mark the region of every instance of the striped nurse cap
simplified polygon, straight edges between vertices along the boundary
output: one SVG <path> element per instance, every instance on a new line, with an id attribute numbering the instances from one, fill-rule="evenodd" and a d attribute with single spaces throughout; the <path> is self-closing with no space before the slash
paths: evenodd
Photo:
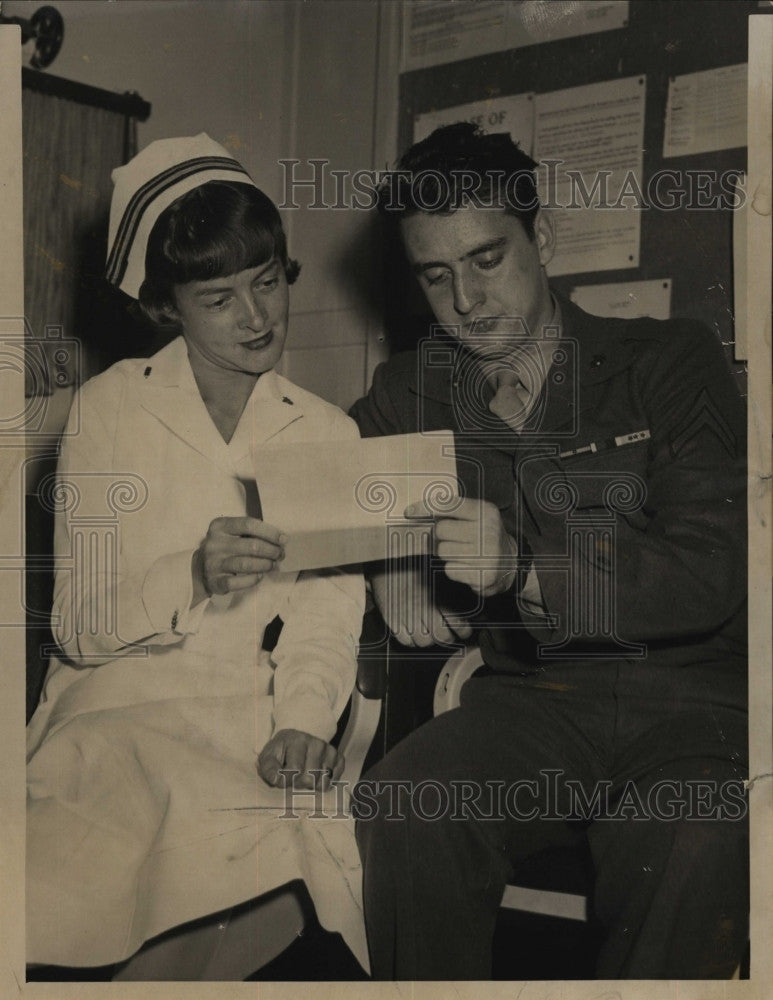
<path id="1" fill-rule="evenodd" d="M 194 136 L 154 141 L 125 165 L 114 170 L 112 174 L 114 189 L 110 214 L 106 278 L 133 298 L 138 298 L 140 287 L 145 277 L 145 260 L 148 238 L 159 215 L 180 196 L 210 181 L 227 180 L 255 185 L 242 166 L 221 146 L 204 133 Z"/>

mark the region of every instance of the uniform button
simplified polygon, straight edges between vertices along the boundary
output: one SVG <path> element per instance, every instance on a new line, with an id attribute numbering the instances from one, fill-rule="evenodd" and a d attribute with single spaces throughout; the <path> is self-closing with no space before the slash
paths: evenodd
<path id="1" fill-rule="evenodd" d="M 606 360 L 606 356 L 603 354 L 599 354 L 593 356 L 590 363 L 590 368 L 599 368 L 604 364 Z"/>

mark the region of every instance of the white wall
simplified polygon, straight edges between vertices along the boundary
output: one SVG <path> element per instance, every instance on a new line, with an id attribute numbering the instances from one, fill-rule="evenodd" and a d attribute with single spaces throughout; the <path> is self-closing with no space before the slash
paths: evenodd
<path id="1" fill-rule="evenodd" d="M 346 408 L 365 391 L 369 346 L 380 334 L 380 314 L 372 302 L 378 278 L 379 253 L 374 240 L 375 220 L 372 213 L 354 210 L 309 208 L 315 195 L 305 188 L 289 199 L 302 207 L 286 212 L 289 240 L 304 267 L 293 293 L 293 320 L 289 347 L 283 360 L 283 370 L 292 379 Z M 329 0 L 302 5 L 297 11 L 295 31 L 296 87 L 292 100 L 294 126 L 289 155 L 298 160 L 297 177 L 311 178 L 310 159 L 329 160 L 328 170 L 373 169 L 374 121 L 378 33 L 378 4 L 361 0 Z M 335 184 L 331 174 L 325 189 L 325 199 L 335 203 Z"/>
<path id="2" fill-rule="evenodd" d="M 117 92 L 136 91 L 153 106 L 149 120 L 137 127 L 140 148 L 157 138 L 205 131 L 232 150 L 262 188 L 279 203 L 282 199 L 284 172 L 278 161 L 283 158 L 327 157 L 333 169 L 370 169 L 383 166 L 383 138 L 376 123 L 385 99 L 378 66 L 383 17 L 393 0 L 228 0 L 53 0 L 65 20 L 64 44 L 49 73 Z M 290 339 L 282 368 L 290 378 L 345 407 L 364 391 L 374 364 L 383 353 L 378 288 L 379 253 L 372 220 L 363 212 L 315 211 L 304 208 L 283 212 L 292 252 L 303 264 L 302 276 L 292 290 Z M 3 14 L 29 18 L 40 5 L 37 0 L 5 1 Z M 397 66 L 387 70 L 396 110 Z M 25 64 L 32 49 L 25 46 Z"/>

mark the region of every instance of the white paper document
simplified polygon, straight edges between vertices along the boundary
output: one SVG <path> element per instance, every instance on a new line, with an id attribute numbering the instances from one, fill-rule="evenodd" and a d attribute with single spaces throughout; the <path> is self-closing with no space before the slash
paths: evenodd
<path id="1" fill-rule="evenodd" d="M 589 314 L 604 317 L 619 317 L 631 319 L 645 316 L 657 319 L 670 319 L 671 278 L 660 279 L 578 286 L 572 289 L 570 299 Z"/>
<path id="2" fill-rule="evenodd" d="M 629 0 L 480 0 L 405 0 L 403 8 L 402 69 L 408 71 L 461 60 L 488 53 L 507 50 L 568 37 L 577 36 L 623 27 L 628 24 Z"/>
<path id="3" fill-rule="evenodd" d="M 509 3 L 503 3 L 499 0 L 464 0 L 450 4 L 445 0 L 407 0 L 403 7 L 402 58 L 403 70 L 411 70 L 460 60 L 507 48 L 506 27 Z"/>
<path id="4" fill-rule="evenodd" d="M 509 5 L 511 11 L 508 23 L 508 48 L 514 48 L 566 38 L 585 35 L 628 26 L 629 4 L 628 0 L 537 0 L 522 0 Z"/>
<path id="5" fill-rule="evenodd" d="M 510 133 L 512 139 L 517 142 L 523 151 L 531 155 L 533 147 L 534 123 L 534 94 L 529 93 L 492 98 L 415 116 L 413 138 L 415 143 L 425 138 L 436 128 L 461 121 L 473 122 L 485 132 L 497 133 L 501 132 Z"/>
<path id="6" fill-rule="evenodd" d="M 646 77 L 637 76 L 536 95 L 535 104 L 535 158 L 542 163 L 538 174 L 541 204 L 553 208 L 557 231 L 556 251 L 546 270 L 549 276 L 635 267 L 639 265 L 642 192 L 643 136 L 645 108 Z"/>
<path id="7" fill-rule="evenodd" d="M 454 509 L 459 500 L 453 432 L 436 432 L 340 441 L 257 447 L 252 456 L 263 520 L 281 529 L 288 536 L 281 572 L 343 565 L 412 554 L 422 550 L 418 540 L 427 533 L 427 521 L 408 521 L 402 514 L 408 505 L 422 501 L 430 513 L 438 515 Z"/>
<path id="8" fill-rule="evenodd" d="M 748 66 L 744 63 L 675 77 L 670 81 L 665 121 L 663 158 L 747 146 L 747 88 Z"/>

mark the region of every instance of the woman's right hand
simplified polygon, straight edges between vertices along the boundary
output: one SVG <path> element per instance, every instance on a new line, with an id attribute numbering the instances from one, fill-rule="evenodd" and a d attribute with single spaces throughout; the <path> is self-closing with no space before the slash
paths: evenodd
<path id="1" fill-rule="evenodd" d="M 214 519 L 209 526 L 207 534 L 192 558 L 193 592 L 192 607 L 213 594 L 224 594 L 249 588 L 257 584 L 264 574 L 274 569 L 284 555 L 284 545 L 286 538 L 278 529 L 256 518 L 243 516 L 239 517 L 219 517 Z"/>

